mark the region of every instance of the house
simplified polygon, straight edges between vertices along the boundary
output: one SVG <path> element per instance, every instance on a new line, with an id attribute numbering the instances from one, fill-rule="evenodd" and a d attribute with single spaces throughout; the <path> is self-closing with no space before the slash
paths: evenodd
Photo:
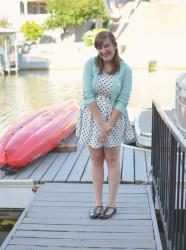
<path id="1" fill-rule="evenodd" d="M 8 19 L 8 20 L 11 24 L 12 28 L 19 30 L 20 30 L 20 28 L 26 21 L 30 21 L 34 20 L 36 23 L 40 24 L 44 22 L 50 14 L 47 14 L 47 7 L 46 0 L 9 0 L 3 1 L 5 0 L 0 0 L 0 18 L 4 17 Z M 118 8 L 116 8 L 117 2 L 116 0 L 105 0 L 105 8 L 107 12 L 111 17 L 114 16 L 120 17 L 117 15 L 119 15 Z"/>
<path id="2" fill-rule="evenodd" d="M 21 26 L 27 21 L 34 21 L 39 24 L 42 24 L 48 17 L 46 0 L 9 0 L 3 1 L 5 0 L 0 0 L 0 18 L 5 17 L 11 24 L 12 28 L 17 29 L 15 30 L 20 30 Z M 69 36 L 71 40 L 76 41 L 81 41 L 82 34 L 86 31 L 90 29 L 92 22 L 87 22 L 84 26 L 80 27 L 78 26 L 69 31 Z M 58 33 L 63 33 L 63 30 L 52 31 L 52 36 L 54 36 L 58 41 L 60 34 Z M 51 36 L 51 31 L 50 34 Z"/>
<path id="3" fill-rule="evenodd" d="M 48 16 L 46 6 L 46 1 L 44 0 L 25 0 L 19 1 L 21 0 L 17 0 L 11 1 L 13 0 L 9 0 L 3 1 L 5 0 L 0 0 L 0 7 L 1 5 L 0 12 L 0 18 L 4 17 L 8 19 L 8 20 L 11 24 L 12 28 L 19 30 L 23 23 L 34 20 L 35 22 L 40 23 L 44 22 Z"/>

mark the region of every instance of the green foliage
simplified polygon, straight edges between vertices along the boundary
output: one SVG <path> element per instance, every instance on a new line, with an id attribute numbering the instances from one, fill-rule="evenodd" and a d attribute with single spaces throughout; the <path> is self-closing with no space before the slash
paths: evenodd
<path id="1" fill-rule="evenodd" d="M 10 23 L 6 17 L 2 17 L 1 19 L 0 17 L 0 27 L 2 28 L 6 28 L 10 27 L 11 24 Z M 5 40 L 5 35 L 0 35 L 0 46 L 4 45 L 3 44 L 4 38 Z"/>
<path id="2" fill-rule="evenodd" d="M 84 33 L 82 39 L 83 37 L 83 41 L 86 46 L 92 46 L 94 43 L 95 38 L 98 33 L 102 31 L 108 31 L 108 29 L 92 29 L 94 30 L 90 30 Z"/>
<path id="3" fill-rule="evenodd" d="M 2 28 L 6 28 L 10 27 L 10 23 L 6 17 L 2 17 L 1 19 L 0 17 L 0 27 Z"/>
<path id="4" fill-rule="evenodd" d="M 47 0 L 47 7 L 48 11 L 50 14 L 50 16 L 47 21 L 47 27 L 50 28 L 56 28 L 60 27 L 62 28 L 73 25 L 81 25 L 85 23 L 87 21 L 92 19 L 101 18 L 105 19 L 107 16 L 104 9 L 104 0 L 71 0 L 69 3 L 69 0 Z"/>
<path id="5" fill-rule="evenodd" d="M 24 23 L 21 28 L 21 31 L 24 35 L 27 41 L 31 43 L 35 43 L 37 40 L 42 34 L 44 30 L 43 26 L 38 24 L 34 21 L 30 22 L 28 21 Z"/>

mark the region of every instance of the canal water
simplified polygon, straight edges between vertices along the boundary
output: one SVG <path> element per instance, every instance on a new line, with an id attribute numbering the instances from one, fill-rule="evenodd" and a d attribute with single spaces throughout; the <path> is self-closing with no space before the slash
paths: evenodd
<path id="1" fill-rule="evenodd" d="M 39 108 L 50 105 L 63 103 L 64 100 L 72 98 L 76 99 L 79 104 L 82 97 L 82 70 L 53 70 L 49 71 L 33 70 L 31 71 L 22 71 L 18 73 L 18 75 L 5 76 L 0 76 L 0 137 L 2 137 L 9 127 Z M 132 94 L 130 99 L 129 108 L 133 109 L 151 107 L 152 99 L 156 100 L 164 107 L 169 108 L 174 106 L 175 93 L 175 79 L 182 71 L 171 70 L 167 71 L 163 70 L 149 73 L 144 70 L 133 70 L 133 87 Z"/>

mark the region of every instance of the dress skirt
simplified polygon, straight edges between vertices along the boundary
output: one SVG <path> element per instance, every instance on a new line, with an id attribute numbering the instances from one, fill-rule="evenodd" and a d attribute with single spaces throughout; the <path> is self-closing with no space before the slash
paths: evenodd
<path id="1" fill-rule="evenodd" d="M 88 145 L 93 148 L 110 147 L 114 147 L 118 146 L 126 140 L 129 140 L 134 137 L 134 133 L 127 115 L 121 118 L 116 122 L 105 143 L 101 143 L 97 141 L 97 136 L 100 130 L 93 117 L 89 111 L 87 107 L 80 111 L 76 128 L 76 134 L 79 138 L 79 143 Z M 111 75 L 107 74 L 108 73 L 104 73 L 100 75 L 96 92 L 96 102 L 99 108 L 102 117 L 104 121 L 108 121 L 112 111 L 111 90 Z"/>

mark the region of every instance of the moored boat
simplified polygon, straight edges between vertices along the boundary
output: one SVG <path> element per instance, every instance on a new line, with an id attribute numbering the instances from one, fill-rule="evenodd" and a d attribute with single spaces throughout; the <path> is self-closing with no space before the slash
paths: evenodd
<path id="1" fill-rule="evenodd" d="M 148 108 L 150 109 L 140 109 L 137 113 L 136 117 L 135 118 L 135 130 L 137 143 L 137 146 L 141 147 L 145 147 L 149 148 L 151 147 L 152 135 L 152 109 Z"/>

